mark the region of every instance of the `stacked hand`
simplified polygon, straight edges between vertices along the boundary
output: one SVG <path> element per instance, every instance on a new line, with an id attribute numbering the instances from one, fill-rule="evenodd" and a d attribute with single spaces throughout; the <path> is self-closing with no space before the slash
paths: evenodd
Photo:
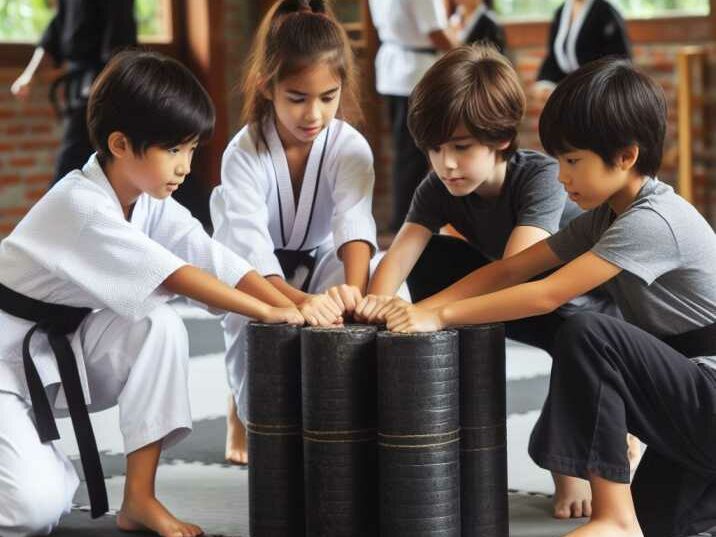
<path id="1" fill-rule="evenodd" d="M 390 295 L 377 295 L 369 294 L 362 299 L 356 308 L 355 313 L 356 319 L 361 322 L 368 323 L 381 324 L 385 322 L 385 317 L 382 313 L 384 308 L 394 297 Z"/>
<path id="2" fill-rule="evenodd" d="M 274 324 L 287 323 L 293 325 L 303 325 L 305 321 L 304 317 L 296 307 L 270 307 L 266 315 L 260 319 L 263 322 L 270 324 Z"/>
<path id="3" fill-rule="evenodd" d="M 380 313 L 384 315 L 387 327 L 390 331 L 404 333 L 426 332 L 437 331 L 444 328 L 444 324 L 437 311 L 419 307 L 396 297 L 383 307 Z"/>
<path id="4" fill-rule="evenodd" d="M 329 326 L 342 324 L 343 320 L 343 310 L 328 293 L 317 294 L 309 295 L 303 302 L 298 305 L 298 309 L 305 319 L 307 323 L 313 326 Z"/>
<path id="5" fill-rule="evenodd" d="M 327 293 L 339 308 L 343 316 L 353 315 L 358 305 L 363 299 L 362 294 L 359 288 L 352 285 L 342 284 L 332 287 L 326 291 Z"/>

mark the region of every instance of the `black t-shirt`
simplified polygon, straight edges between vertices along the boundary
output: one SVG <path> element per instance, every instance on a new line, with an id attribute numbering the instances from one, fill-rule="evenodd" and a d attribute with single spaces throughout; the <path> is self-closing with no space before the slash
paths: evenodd
<path id="1" fill-rule="evenodd" d="M 406 221 L 424 226 L 436 234 L 443 225 L 450 224 L 484 255 L 492 260 L 501 258 L 510 235 L 516 226 L 534 226 L 553 234 L 581 212 L 578 206 L 569 200 L 564 189 L 558 180 L 558 164 L 554 159 L 541 153 L 528 150 L 519 150 L 508 160 L 505 180 L 500 194 L 495 198 L 485 198 L 474 192 L 466 196 L 459 197 L 451 195 L 435 172 L 429 174 L 416 189 Z"/>
<path id="2" fill-rule="evenodd" d="M 58 65 L 64 61 L 88 63 L 99 65 L 106 63 L 114 51 L 137 44 L 136 23 L 134 17 L 134 0 L 59 0 L 57 13 L 45 31 L 38 45 L 51 55 Z"/>

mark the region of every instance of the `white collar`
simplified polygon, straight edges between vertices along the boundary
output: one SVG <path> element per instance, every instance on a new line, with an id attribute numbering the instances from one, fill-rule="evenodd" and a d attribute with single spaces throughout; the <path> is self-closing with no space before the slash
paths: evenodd
<path id="1" fill-rule="evenodd" d="M 553 47 L 556 60 L 561 70 L 566 73 L 571 73 L 579 68 L 579 64 L 576 51 L 576 42 L 585 20 L 595 0 L 586 0 L 585 5 L 572 24 L 571 20 L 573 9 L 573 0 L 566 0 L 563 6 L 557 35 L 555 39 Z"/>

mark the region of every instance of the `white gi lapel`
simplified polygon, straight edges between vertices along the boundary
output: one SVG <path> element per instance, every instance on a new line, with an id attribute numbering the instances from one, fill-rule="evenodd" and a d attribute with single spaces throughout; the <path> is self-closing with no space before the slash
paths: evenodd
<path id="1" fill-rule="evenodd" d="M 572 71 L 570 62 L 565 51 L 565 45 L 567 38 L 570 33 L 571 20 L 571 16 L 573 8 L 573 4 L 572 0 L 566 0 L 563 5 L 557 34 L 553 46 L 555 58 L 560 68 L 564 73 L 568 73 Z"/>
<path id="2" fill-rule="evenodd" d="M 320 170 L 324 155 L 324 150 L 326 145 L 329 128 L 325 128 L 314 141 L 310 151 L 302 183 L 297 211 L 295 220 L 286 249 L 291 250 L 296 250 L 305 249 L 305 238 L 309 232 L 309 228 L 314 204 L 316 201 Z M 290 177 L 289 179 L 289 189 L 290 187 Z"/>
<path id="3" fill-rule="evenodd" d="M 571 71 L 576 71 L 579 67 L 579 63 L 576 50 L 576 43 L 585 20 L 591 9 L 594 0 L 587 0 L 582 10 L 575 21 L 568 38 L 566 50 L 568 61 L 571 66 Z"/>
<path id="4" fill-rule="evenodd" d="M 283 244 L 279 245 L 280 248 L 286 248 L 286 244 L 289 240 L 296 216 L 295 203 L 287 159 L 280 139 L 276 129 L 273 117 L 266 121 L 264 130 L 265 138 L 268 148 L 277 186 L 281 226 L 281 233 Z"/>

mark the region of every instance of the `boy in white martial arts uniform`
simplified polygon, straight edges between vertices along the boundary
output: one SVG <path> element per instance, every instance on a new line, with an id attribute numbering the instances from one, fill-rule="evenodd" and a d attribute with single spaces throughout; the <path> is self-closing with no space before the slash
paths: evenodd
<path id="1" fill-rule="evenodd" d="M 367 286 L 371 258 L 376 249 L 376 227 L 372 216 L 373 156 L 367 141 L 351 125 L 335 116 L 346 117 L 345 110 L 358 111 L 355 88 L 353 57 L 347 35 L 323 2 L 285 1 L 277 2 L 265 18 L 257 34 L 244 85 L 244 127 L 227 146 L 222 162 L 222 183 L 212 194 L 211 209 L 215 238 L 246 259 L 280 291 L 298 307 L 311 325 L 329 325 L 352 313 Z M 228 414 L 227 460 L 238 463 L 246 463 L 245 429 L 235 416 L 246 422 L 245 358 L 244 354 L 246 317 L 228 314 L 224 321 L 229 382 L 234 396 Z"/>
<path id="2" fill-rule="evenodd" d="M 186 332 L 180 319 L 165 302 L 178 293 L 215 309 L 233 311 L 268 322 L 304 322 L 295 306 L 274 307 L 241 291 L 249 287 L 269 300 L 274 289 L 241 258 L 210 238 L 189 212 L 170 197 L 189 173 L 194 148 L 213 131 L 214 111 L 210 99 L 193 75 L 176 61 L 151 53 L 127 52 L 116 56 L 96 81 L 89 101 L 88 124 L 96 152 L 83 168 L 67 175 L 33 207 L 0 247 L 0 416 L 0 536 L 11 537 L 50 533 L 69 509 L 79 480 L 68 458 L 50 441 L 58 437 L 50 407 L 68 408 L 73 420 L 95 517 L 108 509 L 99 457 L 87 413 L 118 405 L 127 461 L 125 496 L 116 524 L 125 531 L 148 529 L 168 537 L 200 536 L 202 529 L 173 517 L 154 496 L 154 478 L 161 450 L 189 434 L 191 421 L 187 388 L 188 352 Z"/>

